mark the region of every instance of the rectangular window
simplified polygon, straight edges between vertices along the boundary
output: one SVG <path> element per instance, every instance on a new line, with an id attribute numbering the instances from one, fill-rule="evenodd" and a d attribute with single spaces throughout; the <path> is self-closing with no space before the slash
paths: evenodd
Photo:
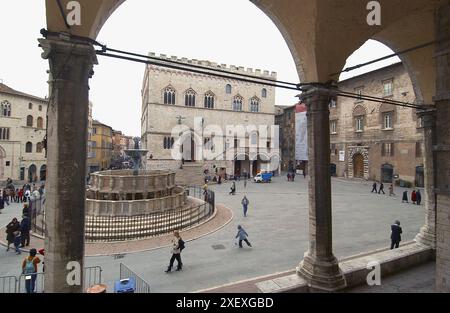
<path id="1" fill-rule="evenodd" d="M 386 129 L 393 129 L 393 125 L 392 120 L 393 113 L 391 112 L 387 113 L 384 113 L 383 118 L 383 128 Z"/>
<path id="2" fill-rule="evenodd" d="M 415 151 L 416 158 L 421 158 L 423 155 L 422 143 L 420 142 L 416 142 L 416 147 Z"/>
<path id="3" fill-rule="evenodd" d="M 336 108 L 337 106 L 337 102 L 335 98 L 333 98 L 330 100 L 329 107 L 332 108 Z"/>
<path id="4" fill-rule="evenodd" d="M 364 117 L 362 116 L 358 116 L 360 117 L 356 117 L 356 127 L 355 125 L 356 132 L 363 132 L 364 130 Z"/>
<path id="5" fill-rule="evenodd" d="M 29 109 L 31 110 L 33 108 L 33 104 L 31 103 L 29 103 Z"/>
<path id="6" fill-rule="evenodd" d="M 6 165 L 7 167 L 10 166 L 10 161 L 6 161 Z"/>
<path id="7" fill-rule="evenodd" d="M 330 124 L 330 133 L 333 134 L 337 134 L 337 121 L 335 120 L 333 121 L 331 121 Z"/>
<path id="8" fill-rule="evenodd" d="M 391 79 L 382 82 L 383 86 L 383 95 L 384 97 L 388 97 L 393 95 L 393 80 Z"/>
<path id="9" fill-rule="evenodd" d="M 334 156 L 336 155 L 336 150 L 337 152 L 336 145 L 337 144 L 331 144 L 330 151 L 331 149 L 331 155 Z"/>
<path id="10" fill-rule="evenodd" d="M 354 89 L 354 91 L 358 96 L 358 97 L 355 101 L 355 103 L 359 103 L 364 101 L 361 99 L 362 93 L 363 95 L 364 87 L 362 86 L 360 87 L 358 87 Z"/>
<path id="11" fill-rule="evenodd" d="M 382 146 L 382 153 L 381 153 L 383 157 L 390 157 L 394 156 L 394 144 L 392 143 L 383 143 Z"/>
<path id="12" fill-rule="evenodd" d="M 0 140 L 9 140 L 10 138 L 10 129 L 8 128 L 0 128 Z"/>

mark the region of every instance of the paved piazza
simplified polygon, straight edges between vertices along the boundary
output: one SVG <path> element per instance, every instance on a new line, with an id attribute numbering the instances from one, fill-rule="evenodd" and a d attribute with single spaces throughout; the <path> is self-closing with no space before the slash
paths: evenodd
<path id="1" fill-rule="evenodd" d="M 294 269 L 302 258 L 308 244 L 308 205 L 307 182 L 302 176 L 297 176 L 295 182 L 287 182 L 285 176 L 275 177 L 272 184 L 257 184 L 249 181 L 245 189 L 243 181 L 237 183 L 237 195 L 228 195 L 230 183 L 210 187 L 216 191 L 216 202 L 224 204 L 233 210 L 234 218 L 229 224 L 216 232 L 187 243 L 182 255 L 184 267 L 182 272 L 164 273 L 171 255 L 170 248 L 163 248 L 150 251 L 127 254 L 118 260 L 115 256 L 86 257 L 87 266 L 100 265 L 103 270 L 103 281 L 112 289 L 113 283 L 119 276 L 119 264 L 123 263 L 149 282 L 153 292 L 191 292 L 250 278 Z M 370 193 L 372 182 L 350 181 L 332 178 L 333 200 L 333 243 L 335 255 L 340 258 L 376 249 L 388 247 L 390 243 L 390 224 L 397 219 L 401 221 L 403 229 L 403 242 L 413 240 L 424 222 L 425 207 L 409 204 L 402 204 L 401 195 L 404 189 L 396 187 L 396 197 Z M 18 256 L 2 247 L 0 251 L 0 276 L 11 275 L 18 275 L 22 256 Z M 253 247 L 240 249 L 235 246 L 236 227 L 240 224 L 246 229 Z M 0 227 L 5 226 L 10 219 L 21 211 L 18 205 L 6 207 L 0 215 Z M 244 219 L 240 202 L 245 193 L 250 201 L 248 216 Z M 384 188 L 388 193 L 388 185 Z"/>

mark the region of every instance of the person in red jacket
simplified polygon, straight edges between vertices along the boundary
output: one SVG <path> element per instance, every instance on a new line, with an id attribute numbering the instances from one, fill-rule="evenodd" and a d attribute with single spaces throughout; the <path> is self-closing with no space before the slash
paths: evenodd
<path id="1" fill-rule="evenodd" d="M 413 190 L 411 196 L 411 201 L 414 203 L 412 204 L 416 204 L 417 199 L 417 195 L 415 190 Z"/>

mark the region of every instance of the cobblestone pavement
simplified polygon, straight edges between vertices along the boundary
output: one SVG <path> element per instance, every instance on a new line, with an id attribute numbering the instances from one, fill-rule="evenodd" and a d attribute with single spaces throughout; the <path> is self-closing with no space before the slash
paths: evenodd
<path id="1" fill-rule="evenodd" d="M 216 201 L 232 209 L 235 218 L 227 225 L 218 231 L 188 243 L 182 255 L 184 266 L 181 272 L 164 273 L 170 257 L 170 248 L 165 248 L 149 251 L 125 254 L 119 259 L 113 256 L 86 257 L 86 266 L 100 265 L 103 269 L 103 280 L 111 288 L 119 275 L 119 264 L 123 263 L 149 282 L 153 292 L 190 292 L 278 272 L 293 270 L 306 252 L 308 243 L 308 204 L 307 181 L 297 175 L 295 182 L 287 182 L 285 176 L 275 177 L 272 184 L 258 184 L 248 181 L 246 189 L 243 182 L 237 182 L 237 195 L 228 195 L 230 183 L 212 186 L 216 193 Z M 396 197 L 392 197 L 370 193 L 372 182 L 348 181 L 341 179 L 332 179 L 333 199 L 333 241 L 335 255 L 340 258 L 367 251 L 389 246 L 390 224 L 398 218 L 402 223 L 404 241 L 412 240 L 424 223 L 425 207 L 401 203 L 402 188 L 395 188 Z M 18 265 L 22 257 L 1 248 L 0 253 L 0 275 L 18 275 Z M 246 247 L 239 249 L 235 244 L 236 227 L 240 224 L 247 230 L 253 248 Z M 7 207 L 0 216 L 0 226 L 4 226 L 20 209 Z M 248 216 L 244 218 L 240 202 L 245 193 L 250 201 Z"/>

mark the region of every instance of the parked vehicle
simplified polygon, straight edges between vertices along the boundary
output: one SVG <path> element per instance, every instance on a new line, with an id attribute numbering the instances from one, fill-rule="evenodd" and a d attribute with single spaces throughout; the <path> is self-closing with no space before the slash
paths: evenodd
<path id="1" fill-rule="evenodd" d="M 258 183 L 265 182 L 263 183 L 267 183 L 271 182 L 273 175 L 272 173 L 258 173 L 254 178 L 254 182 Z"/>

